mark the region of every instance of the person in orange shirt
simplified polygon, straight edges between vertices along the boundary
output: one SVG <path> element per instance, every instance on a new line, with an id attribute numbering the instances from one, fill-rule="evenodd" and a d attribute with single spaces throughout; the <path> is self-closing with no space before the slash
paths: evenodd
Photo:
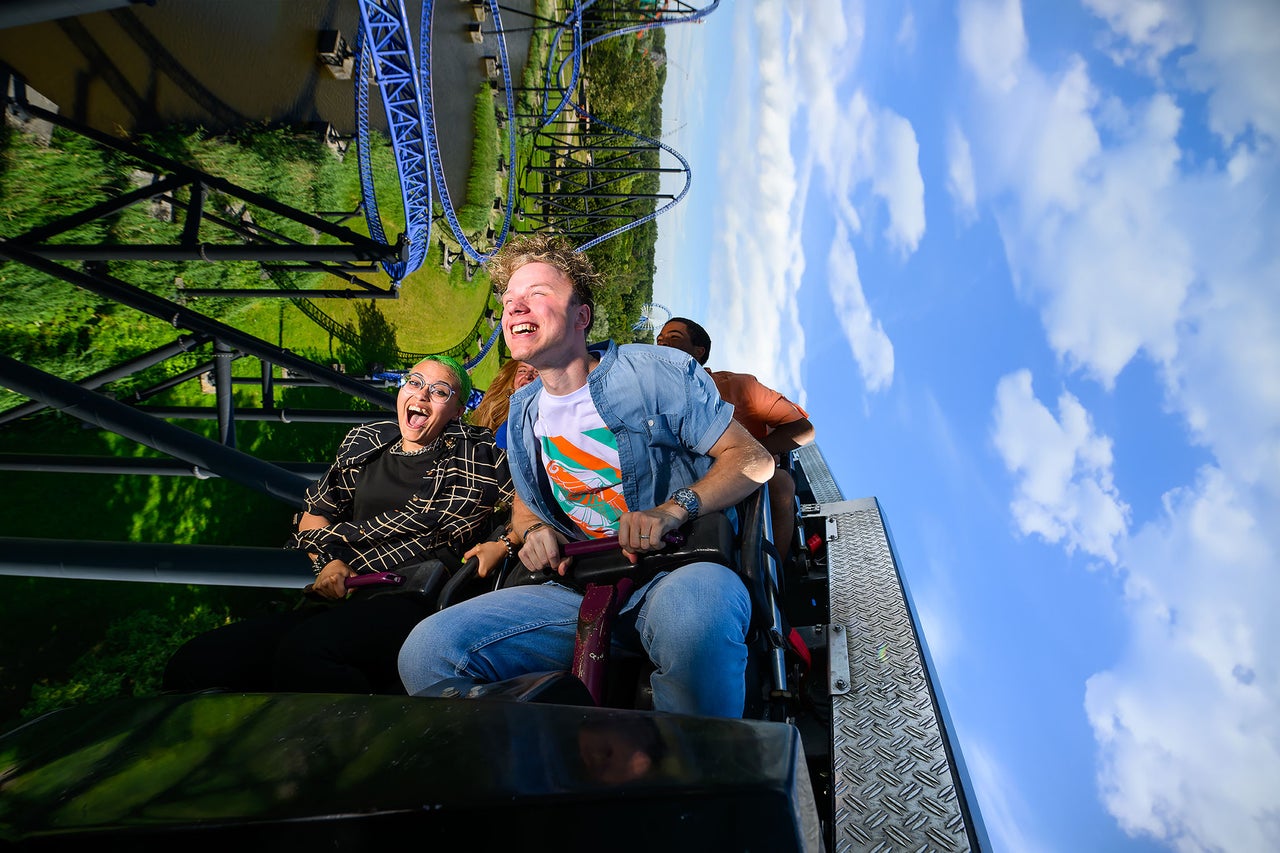
<path id="1" fill-rule="evenodd" d="M 734 406 L 734 417 L 776 458 L 812 442 L 816 433 L 806 412 L 781 394 L 760 383 L 754 376 L 726 371 L 709 371 L 722 398 Z M 779 466 L 768 483 L 774 538 L 784 559 L 791 546 L 794 532 L 794 512 L 795 484 L 789 472 Z M 692 320 L 676 316 L 666 323 L 657 336 L 656 343 L 684 351 L 705 366 L 711 349 L 711 339 L 704 328 Z"/>

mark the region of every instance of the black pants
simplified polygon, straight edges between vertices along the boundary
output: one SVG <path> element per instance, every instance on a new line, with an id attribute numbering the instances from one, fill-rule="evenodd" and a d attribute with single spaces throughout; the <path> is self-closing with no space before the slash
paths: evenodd
<path id="1" fill-rule="evenodd" d="M 413 593 L 393 593 L 364 598 L 358 596 L 330 604 L 308 604 L 295 611 L 252 618 L 197 636 L 182 646 L 167 663 L 162 684 L 165 690 L 186 691 L 214 688 L 250 692 L 267 691 L 404 694 L 397 668 L 398 649 L 415 625 L 433 612 L 433 598 Z"/>

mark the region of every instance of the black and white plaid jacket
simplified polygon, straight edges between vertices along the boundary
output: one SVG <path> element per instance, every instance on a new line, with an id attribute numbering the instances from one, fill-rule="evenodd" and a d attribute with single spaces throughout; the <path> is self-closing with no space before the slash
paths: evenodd
<path id="1" fill-rule="evenodd" d="M 306 510 L 329 519 L 329 526 L 295 533 L 287 546 L 307 551 L 318 551 L 346 560 L 357 572 L 388 571 L 420 558 L 445 545 L 459 555 L 489 533 L 491 515 L 510 506 L 513 491 L 505 453 L 495 445 L 491 431 L 455 422 L 448 424 L 443 434 L 446 450 L 425 473 L 420 487 L 403 509 L 381 514 L 359 523 L 350 520 L 356 481 L 366 466 L 402 437 L 396 422 L 386 421 L 360 425 L 351 430 L 340 445 L 334 465 L 306 492 Z"/>

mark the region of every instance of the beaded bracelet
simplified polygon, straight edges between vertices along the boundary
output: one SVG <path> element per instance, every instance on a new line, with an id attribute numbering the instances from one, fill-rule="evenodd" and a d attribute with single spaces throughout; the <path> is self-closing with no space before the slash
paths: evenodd
<path id="1" fill-rule="evenodd" d="M 335 559 L 323 551 L 316 554 L 312 559 L 312 568 L 315 575 L 318 576 L 328 564 Z"/>
<path id="2" fill-rule="evenodd" d="M 517 556 L 516 550 L 513 544 L 510 540 L 508 532 L 504 532 L 499 536 L 499 540 L 505 545 L 508 560 L 515 560 Z"/>

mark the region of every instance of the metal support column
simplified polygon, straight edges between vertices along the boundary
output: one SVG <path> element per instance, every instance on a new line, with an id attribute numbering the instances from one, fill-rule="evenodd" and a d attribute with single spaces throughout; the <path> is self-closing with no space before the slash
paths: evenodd
<path id="1" fill-rule="evenodd" d="M 0 538 L 0 575 L 70 579 L 105 580 L 290 589 L 300 589 L 314 578 L 309 559 L 304 552 L 277 548 L 164 544 L 12 538 Z"/>
<path id="2" fill-rule="evenodd" d="M 236 444 L 234 413 L 234 400 L 231 369 L 231 363 L 235 356 L 234 349 L 221 341 L 215 341 L 214 376 L 219 442 L 225 446 L 234 448 Z"/>
<path id="3" fill-rule="evenodd" d="M 199 235 L 207 189 L 202 181 L 196 180 L 190 185 L 190 197 L 187 207 L 186 219 L 181 241 L 184 246 L 193 247 L 199 244 Z"/>
<path id="4" fill-rule="evenodd" d="M 326 385 L 389 410 L 394 410 L 394 399 L 334 370 L 324 367 L 256 337 L 176 303 L 162 298 L 104 273 L 92 275 L 46 260 L 15 244 L 0 241 L 0 257 L 7 257 L 82 288 L 168 322 L 177 327 L 184 327 L 224 341 L 244 353 L 260 358 L 268 358 L 296 373 L 323 381 Z"/>
<path id="5" fill-rule="evenodd" d="M 263 359 L 261 362 L 261 373 L 262 409 L 268 411 L 273 410 L 275 406 L 274 395 L 274 366 L 269 360 Z"/>
<path id="6" fill-rule="evenodd" d="M 226 447 L 182 428 L 163 422 L 123 404 L 5 356 L 0 356 L 0 385 L 44 403 L 88 423 L 108 430 L 269 495 L 296 507 L 301 507 L 309 480 L 232 448 Z"/>
<path id="7" fill-rule="evenodd" d="M 113 367 L 99 372 L 77 383 L 82 388 L 92 390 L 114 381 L 132 375 L 141 370 L 161 362 L 175 355 L 192 350 L 211 339 L 208 335 L 180 336 L 174 343 L 162 346 Z M 0 413 L 0 425 L 34 414 L 46 408 L 41 402 L 30 402 Z"/>

